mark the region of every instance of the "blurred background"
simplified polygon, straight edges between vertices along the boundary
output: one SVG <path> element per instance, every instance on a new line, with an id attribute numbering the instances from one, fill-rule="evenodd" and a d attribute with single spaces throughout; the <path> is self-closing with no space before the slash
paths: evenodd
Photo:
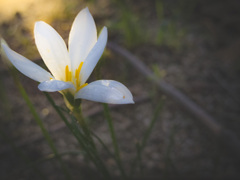
<path id="1" fill-rule="evenodd" d="M 34 21 L 42 20 L 54 27 L 67 43 L 72 22 L 79 11 L 84 8 L 88 7 L 96 22 L 98 33 L 103 26 L 107 26 L 109 33 L 109 41 L 117 43 L 139 58 L 159 79 L 163 79 L 185 94 L 215 118 L 220 125 L 240 139 L 240 96 L 239 92 L 240 58 L 240 4 L 238 0 L 193 0 L 78 0 L 0 0 L 0 36 L 6 40 L 11 48 L 40 65 L 44 65 L 36 48 L 33 37 Z M 141 141 L 152 119 L 157 118 L 156 122 L 145 148 L 142 153 L 142 166 L 136 169 L 135 179 L 187 179 L 191 178 L 206 179 L 231 179 L 240 177 L 239 158 L 231 150 L 229 146 L 221 142 L 206 126 L 183 110 L 174 99 L 168 97 L 158 89 L 158 87 L 141 74 L 124 58 L 106 48 L 104 54 L 90 78 L 89 82 L 99 79 L 113 79 L 121 82 L 127 86 L 133 94 L 137 104 L 120 106 L 111 109 L 124 167 L 128 173 L 136 153 L 136 144 Z M 8 70 L 1 61 L 0 74 L 0 179 L 41 179 L 32 168 L 33 163 L 48 179 L 60 180 L 64 178 L 58 163 L 52 156 L 52 152 L 32 116 L 26 104 L 18 90 Z M 19 77 L 46 127 L 50 132 L 55 143 L 74 179 L 97 179 L 99 174 L 91 163 L 87 161 L 81 153 L 80 148 L 68 129 L 62 123 L 60 119 L 43 94 L 37 87 L 37 83 L 19 73 Z M 91 128 L 111 150 L 113 150 L 107 124 L 104 118 L 100 103 L 83 101 L 83 111 L 89 122 Z M 119 177 L 119 172 L 113 158 L 98 144 L 101 156 L 114 177 Z M 57 105 L 64 107 L 63 97 L 58 93 L 51 93 Z M 164 107 L 159 107 L 164 101 Z"/>

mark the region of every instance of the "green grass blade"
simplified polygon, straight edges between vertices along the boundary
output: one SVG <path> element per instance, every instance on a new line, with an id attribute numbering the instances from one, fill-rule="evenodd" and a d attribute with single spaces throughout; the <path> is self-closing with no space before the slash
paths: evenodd
<path id="1" fill-rule="evenodd" d="M 141 163 L 141 159 L 142 153 L 151 134 L 154 126 L 163 107 L 164 103 L 164 102 L 162 99 L 158 104 L 155 110 L 151 121 L 149 125 L 144 134 L 142 141 L 136 145 L 137 153 L 137 155 L 133 161 L 131 170 L 130 171 L 130 176 L 133 176 L 135 172 L 137 163 L 138 161 L 140 168 L 142 167 Z M 143 172 L 142 170 L 141 172 Z"/>
<path id="2" fill-rule="evenodd" d="M 94 150 L 91 147 L 90 149 L 87 143 L 86 145 L 86 137 L 82 137 L 83 135 L 79 130 L 78 128 L 72 126 L 72 124 L 70 124 L 65 116 L 61 110 L 55 103 L 51 96 L 46 92 L 44 92 L 45 95 L 48 100 L 53 107 L 64 122 L 68 128 L 72 133 L 78 141 L 80 145 L 83 149 L 87 156 L 95 165 L 98 168 L 105 178 L 106 179 L 111 179 L 110 174 L 107 169 L 106 167 L 100 158 L 98 154 L 96 154 Z M 70 118 L 74 118 L 76 117 L 72 117 Z"/>
<path id="3" fill-rule="evenodd" d="M 51 149 L 55 155 L 57 157 L 62 169 L 63 169 L 63 172 L 67 180 L 68 179 L 72 179 L 71 176 L 62 160 L 58 153 L 57 149 L 54 144 L 53 141 L 50 136 L 43 124 L 43 123 L 36 111 L 31 101 L 24 88 L 20 82 L 14 70 L 11 70 L 12 75 L 15 83 L 18 89 L 26 103 L 29 108 L 32 115 L 33 115 L 34 119 L 40 128 Z"/>
<path id="4" fill-rule="evenodd" d="M 109 110 L 108 104 L 103 104 L 104 108 L 104 113 L 105 117 L 107 120 L 111 136 L 113 145 L 114 147 L 114 153 L 117 161 L 116 161 L 121 173 L 123 178 L 126 179 L 126 175 L 122 165 L 120 154 L 120 153 L 116 137 L 114 127 L 113 125 L 111 116 Z"/>

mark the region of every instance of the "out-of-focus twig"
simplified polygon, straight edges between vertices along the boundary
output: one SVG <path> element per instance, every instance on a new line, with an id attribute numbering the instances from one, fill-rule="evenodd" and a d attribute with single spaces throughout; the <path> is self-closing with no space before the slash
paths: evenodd
<path id="1" fill-rule="evenodd" d="M 186 110 L 203 124 L 217 137 L 223 142 L 227 145 L 229 150 L 234 153 L 235 156 L 240 159 L 240 142 L 236 135 L 229 131 L 223 128 L 215 119 L 199 106 L 185 95 L 170 84 L 161 79 L 161 80 L 157 77 L 154 74 L 139 58 L 131 53 L 127 50 L 120 46 L 112 42 L 108 42 L 107 47 L 115 53 L 125 58 L 130 63 L 142 74 L 147 78 L 149 79 L 158 86 L 159 90 L 169 97 L 177 102 Z"/>

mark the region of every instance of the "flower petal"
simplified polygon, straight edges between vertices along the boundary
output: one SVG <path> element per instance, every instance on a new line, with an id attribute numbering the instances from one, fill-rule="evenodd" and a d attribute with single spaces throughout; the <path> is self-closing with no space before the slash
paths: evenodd
<path id="1" fill-rule="evenodd" d="M 99 81 L 95 81 L 86 86 L 76 93 L 75 98 L 79 98 L 88 100 L 100 102 L 104 103 L 115 104 L 129 104 L 134 103 L 132 94 L 131 93 L 129 90 L 129 89 L 119 82 L 111 80 L 97 80 Z"/>
<path id="2" fill-rule="evenodd" d="M 36 64 L 19 54 L 14 51 L 8 47 L 8 45 L 3 41 L 5 40 L 1 40 L 1 50 L 3 55 L 5 54 L 12 64 L 22 73 L 32 79 L 36 81 L 41 82 L 48 80 L 51 78 L 53 78 L 51 74 Z"/>
<path id="3" fill-rule="evenodd" d="M 65 89 L 72 88 L 74 89 L 74 85 L 72 83 L 56 80 L 48 80 L 50 81 L 45 81 L 39 84 L 38 86 L 39 90 L 49 92 L 53 92 L 60 91 Z"/>
<path id="4" fill-rule="evenodd" d="M 83 64 L 80 74 L 81 78 L 81 84 L 84 84 L 88 78 L 91 74 L 97 63 L 102 55 L 103 52 L 107 42 L 107 38 L 108 34 L 107 29 L 108 28 L 104 27 L 103 28 L 100 35 L 99 36 L 98 40 L 88 55 L 86 59 Z"/>
<path id="5" fill-rule="evenodd" d="M 42 21 L 40 21 L 35 23 L 34 32 L 35 40 L 38 50 L 46 65 L 52 73 L 55 78 L 59 80 L 65 80 L 65 67 L 68 65 L 70 68 L 70 61 L 69 56 L 66 45 L 64 41 L 58 33 L 49 25 Z"/>
<path id="6" fill-rule="evenodd" d="M 69 52 L 72 65 L 73 71 L 78 68 L 79 64 L 84 61 L 90 51 L 96 42 L 97 40 L 97 35 L 96 26 L 93 18 L 88 9 L 89 8 L 86 8 L 79 12 L 74 21 L 70 32 L 69 39 Z"/>

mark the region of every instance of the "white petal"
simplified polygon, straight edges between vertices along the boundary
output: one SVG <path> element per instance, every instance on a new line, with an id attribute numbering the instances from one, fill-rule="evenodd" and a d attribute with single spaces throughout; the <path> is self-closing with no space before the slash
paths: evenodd
<path id="1" fill-rule="evenodd" d="M 131 93 L 129 90 L 129 89 L 119 82 L 111 80 L 100 80 L 93 82 L 83 88 L 76 93 L 75 98 L 79 98 L 88 100 L 100 102 L 104 103 L 115 104 L 129 104 L 134 103 L 132 94 Z"/>
<path id="2" fill-rule="evenodd" d="M 32 79 L 36 81 L 41 82 L 48 80 L 51 78 L 53 78 L 51 74 L 39 66 L 21 55 L 10 49 L 6 43 L 2 40 L 1 41 L 1 45 L 3 52 L 14 66 L 22 73 Z"/>
<path id="3" fill-rule="evenodd" d="M 107 29 L 108 28 L 104 27 L 101 32 L 101 34 L 100 34 L 97 42 L 92 49 L 88 55 L 86 59 L 83 64 L 80 74 L 81 78 L 81 82 L 83 85 L 91 74 L 97 63 L 102 55 L 103 52 L 107 42 L 107 38 L 108 34 Z"/>
<path id="4" fill-rule="evenodd" d="M 36 45 L 37 45 L 38 50 L 46 65 L 52 73 L 56 79 L 61 80 L 65 80 L 65 68 L 68 64 L 70 69 L 70 61 L 69 56 L 66 45 L 64 41 L 58 33 L 49 25 L 42 21 L 40 21 L 35 23 L 34 33 Z"/>
<path id="5" fill-rule="evenodd" d="M 7 56 L 4 49 L 3 50 L 3 45 L 7 46 L 9 49 L 9 47 L 5 40 L 1 38 L 0 41 L 0 55 L 2 56 L 0 56 L 4 64 L 5 63 L 8 67 L 12 67 L 13 65 Z"/>
<path id="6" fill-rule="evenodd" d="M 56 80 L 48 80 L 50 81 L 45 81 L 39 84 L 38 86 L 39 90 L 49 92 L 53 92 L 60 91 L 66 89 L 73 88 L 74 90 L 74 85 L 72 83 Z"/>
<path id="7" fill-rule="evenodd" d="M 88 9 L 89 8 L 86 8 L 79 12 L 74 21 L 70 32 L 69 39 L 69 52 L 72 65 L 72 71 L 76 71 L 74 70 L 78 68 L 80 62 L 84 61 L 90 51 L 96 42 L 97 40 L 97 35 L 96 26 L 93 18 Z"/>

